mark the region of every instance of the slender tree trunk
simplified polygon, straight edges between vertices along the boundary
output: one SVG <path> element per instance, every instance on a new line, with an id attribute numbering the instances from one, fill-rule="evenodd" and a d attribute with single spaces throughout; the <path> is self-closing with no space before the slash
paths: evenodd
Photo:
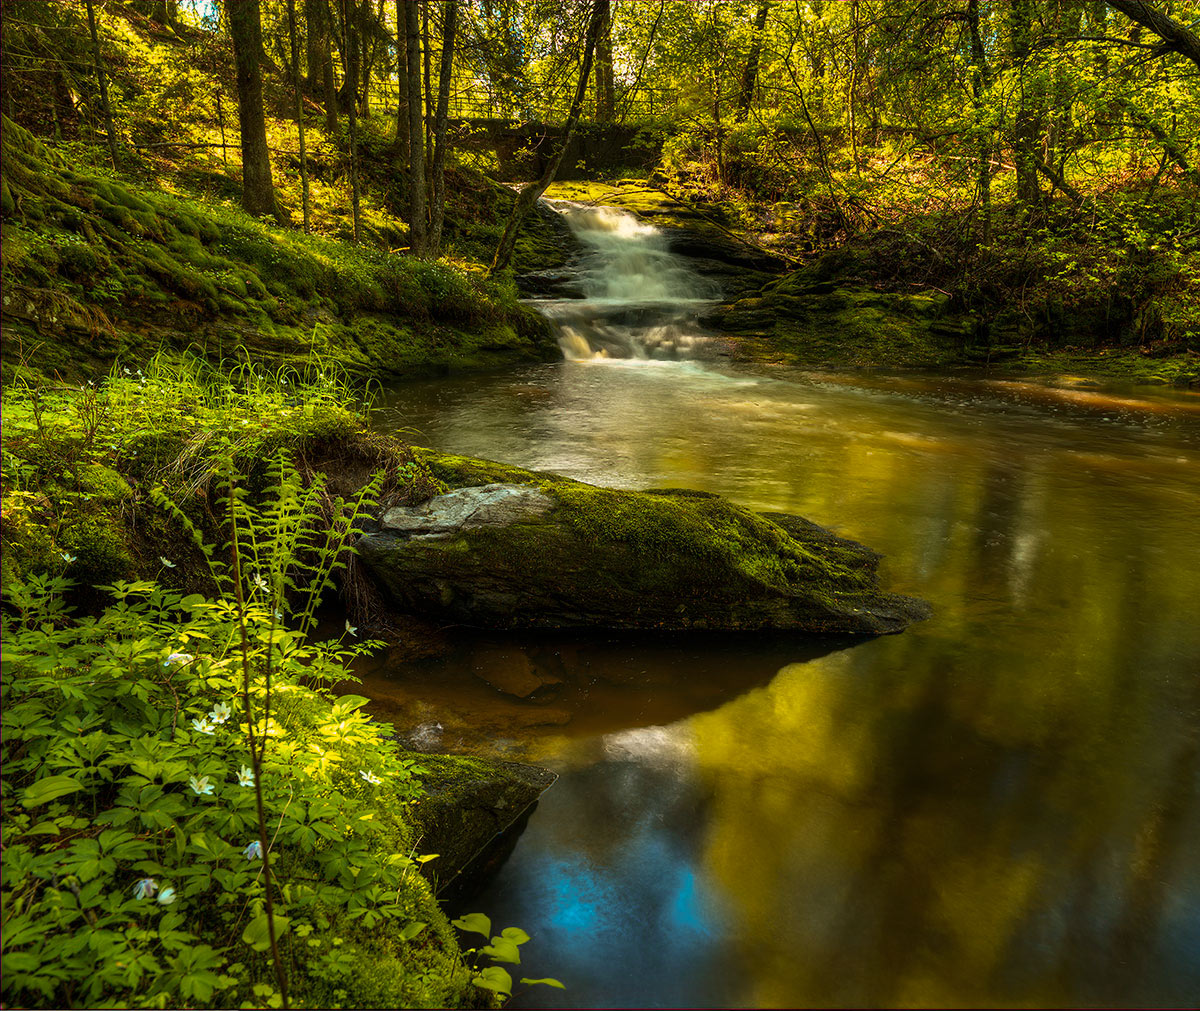
<path id="1" fill-rule="evenodd" d="M 409 90 L 408 80 L 405 19 L 404 10 L 408 0 L 395 0 L 396 26 L 397 106 L 396 132 L 394 146 L 394 161 L 397 171 L 399 196 L 398 207 L 406 206 L 408 202 L 409 172 Z"/>
<path id="2" fill-rule="evenodd" d="M 596 45 L 595 66 L 596 117 L 599 122 L 611 122 L 614 117 L 615 107 L 615 94 L 613 72 L 612 28 L 611 10 L 602 27 Z"/>
<path id="3" fill-rule="evenodd" d="M 347 105 L 349 129 L 350 162 L 352 189 L 352 219 L 354 239 L 356 243 L 361 243 L 360 198 L 357 141 L 357 113 L 355 97 L 357 88 L 357 78 L 358 64 L 351 54 L 355 52 L 357 43 L 354 37 L 357 27 L 357 17 L 352 24 L 350 12 L 356 8 L 355 0 L 340 0 L 340 9 L 342 25 L 342 51 L 346 60 L 346 82 L 350 99 Z"/>
<path id="4" fill-rule="evenodd" d="M 1012 141 L 1017 175 L 1017 200 L 1027 211 L 1036 212 L 1040 207 L 1041 194 L 1038 178 L 1036 146 L 1039 132 L 1038 101 L 1038 89 L 1034 84 L 1029 66 L 1032 0 L 1011 0 L 1009 11 L 1012 62 L 1018 74 L 1018 93 Z"/>
<path id="5" fill-rule="evenodd" d="M 445 166 L 447 146 L 449 99 L 451 84 L 457 13 L 457 0 L 448 0 L 443 7 L 444 22 L 443 27 L 437 106 L 434 128 L 434 150 L 432 168 L 432 195 L 430 213 L 429 253 L 435 258 L 440 252 L 445 206 Z"/>
<path id="6" fill-rule="evenodd" d="M 414 255 L 425 256 L 428 242 L 425 173 L 425 143 L 423 119 L 421 42 L 419 13 L 415 0 L 403 0 L 405 22 L 409 126 L 409 205 L 410 249 Z"/>
<path id="7" fill-rule="evenodd" d="M 303 17 L 306 28 L 305 37 L 305 49 L 306 65 L 305 88 L 310 95 L 317 95 L 320 81 L 322 60 L 321 54 L 324 41 L 324 30 L 320 15 L 324 0 L 303 0 Z"/>
<path id="8" fill-rule="evenodd" d="M 735 120 L 742 122 L 747 118 L 752 104 L 756 85 L 764 38 L 764 32 L 770 5 L 769 0 L 759 0 L 754 25 L 754 34 L 751 49 L 744 67 L 741 79 Z"/>
<path id="9" fill-rule="evenodd" d="M 327 5 L 329 0 L 317 0 L 322 9 L 324 36 L 321 48 L 322 58 L 321 71 L 327 134 L 332 138 L 336 135 L 338 126 L 339 106 L 333 59 L 333 41 L 331 28 L 332 16 Z"/>
<path id="10" fill-rule="evenodd" d="M 985 106 L 984 99 L 990 76 L 985 49 L 980 29 L 978 0 L 967 0 L 967 21 L 970 37 L 973 69 L 971 78 L 972 96 L 978 134 L 977 147 L 977 184 L 980 207 L 980 241 L 987 243 L 990 234 L 991 214 L 990 184 L 991 174 L 991 132 L 982 121 Z"/>
<path id="11" fill-rule="evenodd" d="M 259 0 L 227 0 L 237 73 L 239 122 L 241 135 L 243 184 L 243 208 L 254 216 L 271 215 L 283 224 L 283 218 L 276 203 L 273 186 L 263 107 L 261 70 L 259 55 L 262 51 Z"/>
<path id="12" fill-rule="evenodd" d="M 585 38 L 583 57 L 574 95 L 558 150 L 548 161 L 540 178 L 522 189 L 516 199 L 490 268 L 492 274 L 509 266 L 522 222 L 553 180 L 569 145 L 581 113 L 592 68 L 595 49 L 603 22 L 609 15 L 609 0 L 595 0 Z"/>
<path id="13" fill-rule="evenodd" d="M 421 33 L 423 52 L 424 114 L 425 146 L 426 144 L 425 158 L 426 172 L 432 162 L 432 129 L 433 107 L 431 72 L 431 52 L 429 22 L 429 0 L 420 0 L 421 12 Z M 430 180 L 426 177 L 425 183 L 428 192 Z"/>
<path id="14" fill-rule="evenodd" d="M 299 60 L 299 48 L 296 23 L 295 0 L 287 0 L 288 28 L 292 62 L 295 115 L 298 129 L 300 165 L 302 188 L 303 229 L 307 234 L 311 229 L 309 183 L 307 165 L 305 124 L 303 110 L 303 101 Z"/>
<path id="15" fill-rule="evenodd" d="M 86 0 L 87 15 L 93 50 L 94 67 L 96 75 L 110 154 L 114 169 L 116 168 L 118 157 L 117 139 L 112 115 L 103 63 L 94 12 L 93 0 Z"/>

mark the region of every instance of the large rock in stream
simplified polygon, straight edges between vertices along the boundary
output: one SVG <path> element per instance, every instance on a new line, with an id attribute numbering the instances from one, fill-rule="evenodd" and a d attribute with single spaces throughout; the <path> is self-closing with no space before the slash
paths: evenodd
<path id="1" fill-rule="evenodd" d="M 876 579 L 879 554 L 796 516 L 758 514 L 710 494 L 671 489 L 637 492 L 608 489 L 492 463 L 418 450 L 436 476 L 456 488 L 421 505 L 389 509 L 380 519 L 380 529 L 359 539 L 360 557 L 401 609 L 481 628 L 713 629 L 718 630 L 779 629 L 818 633 L 892 634 L 929 615 L 927 603 L 880 590 Z"/>

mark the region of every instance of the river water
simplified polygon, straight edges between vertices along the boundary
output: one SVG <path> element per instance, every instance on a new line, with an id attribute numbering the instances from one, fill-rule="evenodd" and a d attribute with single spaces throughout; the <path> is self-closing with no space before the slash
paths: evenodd
<path id="1" fill-rule="evenodd" d="M 751 508 L 799 513 L 885 553 L 884 587 L 929 599 L 935 616 L 899 635 L 855 643 L 752 636 L 648 640 L 625 636 L 457 636 L 450 655 L 366 672 L 375 711 L 431 746 L 531 760 L 560 772 L 498 876 L 464 905 L 533 934 L 514 975 L 559 977 L 568 990 L 531 989 L 517 1006 L 739 1006 L 1188 1005 L 1200 995 L 1200 396 L 1177 392 L 1141 395 L 936 376 L 863 376 L 730 368 L 687 320 L 707 291 L 645 226 L 587 210 L 570 222 L 587 245 L 579 298 L 542 305 L 563 329 L 564 362 L 397 386 L 376 409 L 375 423 L 419 443 L 622 487 L 688 487 L 724 494 Z M 538 675 L 548 689 L 523 699 L 496 689 L 496 670 Z"/>

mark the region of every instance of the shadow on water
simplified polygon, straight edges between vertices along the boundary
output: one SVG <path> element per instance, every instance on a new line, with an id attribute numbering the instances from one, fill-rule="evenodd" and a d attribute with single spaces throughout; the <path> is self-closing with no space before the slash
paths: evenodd
<path id="1" fill-rule="evenodd" d="M 753 688 L 764 685 L 786 664 L 808 661 L 862 641 L 854 637 L 802 637 L 761 633 L 728 634 L 706 633 L 672 634 L 488 633 L 459 630 L 444 654 L 396 664 L 385 656 L 355 665 L 373 714 L 396 725 L 404 743 L 424 751 L 482 752 L 537 759 L 539 737 L 583 737 L 670 723 L 716 707 Z"/>

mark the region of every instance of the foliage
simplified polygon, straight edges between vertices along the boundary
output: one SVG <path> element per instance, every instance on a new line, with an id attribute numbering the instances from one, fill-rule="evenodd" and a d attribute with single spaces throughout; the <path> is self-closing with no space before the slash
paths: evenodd
<path id="1" fill-rule="evenodd" d="M 464 999 L 463 979 L 445 926 L 426 929 L 438 916 L 418 866 L 402 809 L 419 795 L 419 765 L 399 755 L 387 731 L 360 711 L 366 699 L 329 690 L 350 678 L 345 664 L 373 644 L 344 645 L 356 632 L 348 622 L 341 642 L 311 642 L 306 635 L 318 592 L 327 585 L 351 523 L 379 483 L 369 486 L 354 506 L 332 506 L 341 521 L 328 529 L 313 506 L 320 485 L 303 490 L 296 470 L 281 458 L 260 504 L 251 503 L 226 462 L 229 536 L 238 549 L 233 567 L 213 566 L 223 596 L 183 595 L 146 580 L 107 586 L 113 602 L 97 616 L 72 620 L 62 599 L 71 584 L 64 577 L 35 575 L 7 587 L 4 621 L 4 990 L 6 1000 L 99 1006 L 228 1005 L 244 999 L 278 1006 L 282 998 L 268 970 L 268 863 L 274 885 L 274 932 L 300 998 L 322 1007 L 357 1003 L 353 969 L 368 948 L 400 959 L 407 971 L 392 982 L 391 1000 L 439 1003 Z"/>

